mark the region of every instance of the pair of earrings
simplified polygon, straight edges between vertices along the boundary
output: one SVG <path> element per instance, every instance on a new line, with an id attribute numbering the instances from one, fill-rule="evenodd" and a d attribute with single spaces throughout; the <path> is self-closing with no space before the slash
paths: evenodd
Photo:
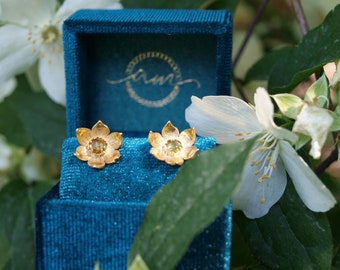
<path id="1" fill-rule="evenodd" d="M 99 169 L 103 168 L 106 164 L 114 164 L 120 157 L 120 149 L 123 139 L 122 133 L 118 132 L 114 132 L 110 133 L 110 129 L 102 121 L 98 121 L 91 129 L 85 128 L 76 128 L 76 136 L 80 146 L 78 146 L 74 154 L 79 160 L 86 161 L 89 166 L 93 168 Z M 151 146 L 150 153 L 157 159 L 171 165 L 182 165 L 184 161 L 194 157 L 198 150 L 194 145 L 196 138 L 195 128 L 190 128 L 185 130 L 180 133 L 178 129 L 169 121 L 165 125 L 160 133 L 149 131 L 148 140 Z"/>

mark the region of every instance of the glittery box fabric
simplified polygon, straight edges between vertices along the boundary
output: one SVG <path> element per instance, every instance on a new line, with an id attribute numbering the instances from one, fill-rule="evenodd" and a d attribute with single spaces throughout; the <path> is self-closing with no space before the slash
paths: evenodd
<path id="1" fill-rule="evenodd" d="M 148 130 L 159 131 L 169 119 L 181 131 L 189 126 L 184 120 L 184 110 L 190 103 L 191 95 L 199 96 L 229 94 L 230 80 L 231 38 L 231 14 L 225 11 L 166 10 L 82 10 L 71 16 L 64 24 L 64 40 L 67 93 L 67 126 L 68 136 L 62 147 L 62 166 L 60 183 L 38 201 L 36 222 L 37 240 L 37 269 L 91 269 L 98 260 L 102 269 L 126 269 L 129 249 L 141 223 L 145 209 L 155 192 L 178 174 L 179 167 L 170 166 L 153 158 L 149 153 L 150 147 L 147 140 Z M 229 269 L 231 236 L 231 208 L 228 204 L 219 217 L 195 239 L 177 269 Z M 121 148 L 121 157 L 116 164 L 110 165 L 101 170 L 92 169 L 72 155 L 78 145 L 75 136 L 75 129 L 79 127 L 91 127 L 100 119 L 113 131 L 123 132 L 123 144 Z M 215 141 L 210 138 L 197 138 L 195 145 L 203 152 L 215 147 Z"/>

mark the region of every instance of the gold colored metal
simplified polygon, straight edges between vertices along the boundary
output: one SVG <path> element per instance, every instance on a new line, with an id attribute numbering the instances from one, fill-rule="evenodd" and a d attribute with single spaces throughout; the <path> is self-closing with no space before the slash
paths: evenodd
<path id="1" fill-rule="evenodd" d="M 191 128 L 184 130 L 180 134 L 178 130 L 169 120 L 163 128 L 161 133 L 149 131 L 148 140 L 151 146 L 150 153 L 157 159 L 165 162 L 170 165 L 182 165 L 184 161 L 194 157 L 198 150 L 194 145 L 196 138 L 195 128 Z"/>
<path id="2" fill-rule="evenodd" d="M 92 128 L 91 130 L 87 128 L 76 128 L 76 135 L 77 139 L 80 144 L 77 148 L 74 154 L 79 160 L 86 161 L 90 167 L 98 169 L 102 169 L 106 164 L 110 164 L 114 163 L 119 159 L 120 155 L 119 149 L 122 143 L 122 133 L 116 132 L 110 133 L 110 129 L 102 121 L 98 121 Z"/>

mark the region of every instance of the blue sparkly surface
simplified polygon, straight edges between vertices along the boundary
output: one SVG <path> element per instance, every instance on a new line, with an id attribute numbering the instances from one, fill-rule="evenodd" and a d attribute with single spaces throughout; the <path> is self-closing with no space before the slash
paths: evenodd
<path id="1" fill-rule="evenodd" d="M 58 184 L 37 203 L 36 235 L 37 257 L 37 270 L 50 270 L 71 269 L 92 270 L 96 262 L 100 262 L 101 270 L 127 270 L 127 258 L 129 249 L 141 223 L 146 204 L 142 203 L 122 202 L 103 202 L 72 199 L 59 199 Z M 225 270 L 229 269 L 230 261 L 232 210 L 229 204 L 215 221 L 198 235 L 192 243 L 176 269 L 185 270 Z"/>
<path id="2" fill-rule="evenodd" d="M 157 190 L 176 176 L 179 167 L 173 167 L 157 160 L 149 154 L 150 147 L 146 138 L 149 130 L 158 131 L 169 119 L 181 130 L 188 127 L 184 117 L 184 110 L 190 103 L 190 96 L 225 95 L 230 93 L 232 34 L 232 15 L 227 11 L 199 10 L 131 10 L 125 9 L 112 11 L 98 10 L 82 10 L 71 16 L 63 25 L 67 94 L 67 130 L 69 138 L 65 140 L 62 151 L 62 171 L 60 183 L 41 199 L 37 205 L 36 233 L 37 255 L 37 270 L 76 269 L 92 269 L 96 261 L 100 262 L 101 270 L 126 270 L 128 252 L 142 220 L 145 209 L 152 196 Z M 127 67 L 133 57 L 146 51 L 159 51 L 170 57 L 177 64 L 170 69 L 166 62 L 153 59 L 140 63 L 135 67 L 144 69 L 150 78 L 157 75 L 165 76 L 179 70 L 177 85 L 180 91 L 175 99 L 160 107 L 146 107 L 127 95 L 127 82 L 111 85 L 107 83 L 107 79 L 115 80 L 126 76 Z M 177 269 L 190 270 L 194 269 L 223 270 L 229 269 L 231 237 L 231 208 L 229 203 L 217 219 L 194 240 Z M 73 154 L 78 144 L 75 138 L 75 129 L 79 127 L 92 127 L 98 120 L 102 120 L 113 131 L 123 132 L 123 145 L 121 149 L 121 157 L 116 164 L 108 165 L 103 170 L 96 170 L 75 158 Z M 156 85 L 156 89 L 150 89 L 148 84 L 134 81 L 132 87 L 136 94 L 148 100 L 161 99 L 175 89 L 173 84 Z M 215 143 L 212 139 L 197 138 L 196 145 L 202 152 L 213 148 Z M 185 83 L 186 79 L 198 79 L 201 87 L 196 87 L 195 83 Z"/>
<path id="3" fill-rule="evenodd" d="M 62 154 L 62 169 L 60 183 L 60 197 L 63 199 L 78 199 L 100 201 L 135 202 L 148 202 L 156 191 L 175 177 L 180 167 L 178 166 L 172 166 L 156 159 L 149 153 L 151 147 L 147 138 L 123 137 L 123 143 L 120 150 L 121 156 L 116 163 L 107 165 L 100 170 L 89 167 L 86 162 L 78 160 L 74 155 L 75 150 L 79 144 L 75 138 L 69 138 L 64 142 Z M 195 145 L 201 152 L 211 149 L 215 146 L 215 140 L 211 138 L 197 138 Z"/>

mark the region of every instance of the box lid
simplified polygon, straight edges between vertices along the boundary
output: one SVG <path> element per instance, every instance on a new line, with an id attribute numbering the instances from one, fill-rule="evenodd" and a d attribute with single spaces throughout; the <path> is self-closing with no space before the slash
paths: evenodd
<path id="1" fill-rule="evenodd" d="M 191 104 L 190 97 L 194 95 L 199 96 L 229 94 L 230 85 L 232 22 L 231 15 L 228 11 L 198 10 L 137 10 L 125 9 L 121 10 L 80 10 L 64 22 L 64 43 L 67 92 L 67 128 L 69 137 L 74 136 L 76 127 L 92 127 L 99 119 L 107 124 L 111 130 L 144 135 L 151 130 L 159 131 L 168 120 L 181 130 L 188 127 L 184 117 L 185 108 Z"/>

